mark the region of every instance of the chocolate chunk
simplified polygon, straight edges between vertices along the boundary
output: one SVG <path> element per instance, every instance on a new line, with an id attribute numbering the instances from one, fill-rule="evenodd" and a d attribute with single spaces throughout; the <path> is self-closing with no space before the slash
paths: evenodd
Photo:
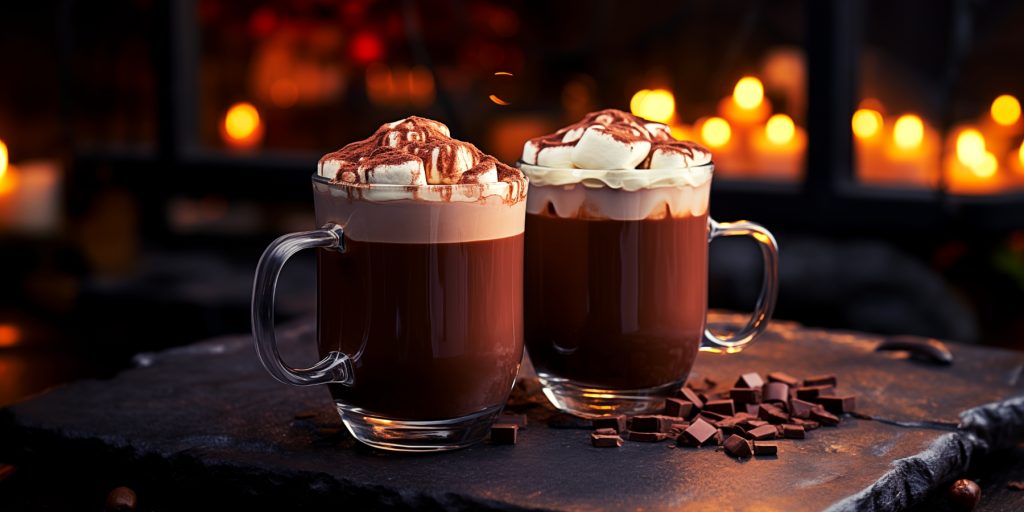
<path id="1" fill-rule="evenodd" d="M 789 403 L 790 407 L 789 411 L 792 417 L 805 419 L 810 417 L 810 412 L 817 404 L 808 401 L 797 399 L 791 399 Z"/>
<path id="2" fill-rule="evenodd" d="M 741 375 L 733 387 L 738 388 L 760 388 L 764 386 L 764 381 L 758 373 L 753 372 Z"/>
<path id="3" fill-rule="evenodd" d="M 805 438 L 805 430 L 803 426 L 796 424 L 784 424 L 780 426 L 781 432 L 782 437 L 790 439 L 801 439 Z"/>
<path id="4" fill-rule="evenodd" d="M 724 441 L 723 445 L 727 454 L 739 458 L 747 458 L 752 456 L 753 450 L 751 442 L 737 435 L 732 435 Z"/>
<path id="5" fill-rule="evenodd" d="M 701 418 L 697 418 L 678 436 L 677 443 L 681 446 L 690 446 L 694 447 L 699 446 L 705 443 L 714 436 L 718 429 L 711 424 Z"/>
<path id="6" fill-rule="evenodd" d="M 792 388 L 800 387 L 802 385 L 802 381 L 784 372 L 772 372 L 766 375 L 769 382 L 780 382 L 785 384 Z"/>
<path id="7" fill-rule="evenodd" d="M 930 338 L 922 338 L 914 336 L 892 336 L 885 339 L 876 347 L 874 351 L 906 351 L 911 358 L 939 365 L 950 365 L 954 362 L 953 355 L 941 341 Z"/>
<path id="8" fill-rule="evenodd" d="M 770 424 L 769 422 L 763 420 L 753 419 L 749 419 L 741 422 L 740 426 L 749 429 L 747 430 Z"/>
<path id="9" fill-rule="evenodd" d="M 496 423 L 508 424 L 512 424 L 516 425 L 520 429 L 525 429 L 528 423 L 527 416 L 523 414 L 507 414 L 503 413 L 497 418 Z"/>
<path id="10" fill-rule="evenodd" d="M 855 396 L 851 395 L 844 395 L 842 396 L 822 396 L 816 399 L 816 402 L 824 407 L 828 411 L 834 414 L 840 414 L 848 412 L 853 412 L 855 409 Z"/>
<path id="11" fill-rule="evenodd" d="M 617 432 L 622 432 L 626 430 L 626 425 L 627 419 L 625 415 L 610 415 L 591 419 L 593 428 L 598 429 L 610 428 Z"/>
<path id="12" fill-rule="evenodd" d="M 949 489 L 948 493 L 949 501 L 955 505 L 956 510 L 969 511 L 974 509 L 980 500 L 981 496 L 981 490 L 977 483 L 968 479 L 961 479 L 954 482 Z"/>
<path id="13" fill-rule="evenodd" d="M 492 444 L 501 445 L 514 445 L 517 441 L 518 426 L 514 424 L 497 423 L 491 426 L 490 436 Z"/>
<path id="14" fill-rule="evenodd" d="M 719 421 L 724 420 L 730 416 L 710 411 L 702 411 L 698 417 L 700 417 L 711 423 L 715 423 Z"/>
<path id="15" fill-rule="evenodd" d="M 761 389 L 755 388 L 734 388 L 729 391 L 730 398 L 737 404 L 755 404 L 762 401 L 762 396 Z"/>
<path id="16" fill-rule="evenodd" d="M 690 418 L 698 412 L 693 402 L 686 400 L 675 398 L 667 398 L 665 404 L 664 415 L 683 418 Z"/>
<path id="17" fill-rule="evenodd" d="M 667 433 L 655 432 L 643 432 L 629 431 L 627 438 L 631 441 L 642 442 L 661 442 L 669 437 Z"/>
<path id="18" fill-rule="evenodd" d="M 723 400 L 715 400 L 707 402 L 704 407 L 704 412 L 712 412 L 728 416 L 735 414 L 735 405 L 732 399 L 727 399 Z"/>
<path id="19" fill-rule="evenodd" d="M 823 425 L 830 426 L 836 426 L 840 421 L 838 417 L 827 411 L 822 406 L 818 405 L 811 410 L 811 419 Z"/>
<path id="20" fill-rule="evenodd" d="M 778 434 L 776 427 L 772 425 L 764 425 L 750 430 L 747 433 L 747 437 L 757 440 L 772 439 L 776 438 Z"/>
<path id="21" fill-rule="evenodd" d="M 766 402 L 787 402 L 789 399 L 789 387 L 787 384 L 779 382 L 770 382 L 764 387 L 763 396 L 763 400 Z"/>
<path id="22" fill-rule="evenodd" d="M 820 423 L 812 420 L 794 417 L 790 419 L 793 423 L 799 425 L 803 427 L 805 431 L 808 431 L 816 429 L 820 427 Z"/>
<path id="23" fill-rule="evenodd" d="M 611 428 L 601 428 L 594 430 L 593 434 L 602 435 L 618 435 L 619 432 Z"/>
<path id="24" fill-rule="evenodd" d="M 758 404 L 744 404 L 747 413 L 756 417 L 758 414 L 759 408 Z"/>
<path id="25" fill-rule="evenodd" d="M 804 400 L 814 400 L 820 396 L 826 396 L 834 393 L 834 387 L 827 385 L 822 385 L 820 386 L 806 386 L 797 389 L 797 398 Z"/>
<path id="26" fill-rule="evenodd" d="M 591 435 L 592 446 L 601 448 L 616 447 L 620 447 L 623 442 L 620 436 L 615 434 L 609 435 L 605 435 L 593 433 Z"/>
<path id="27" fill-rule="evenodd" d="M 631 418 L 629 424 L 629 430 L 637 432 L 660 432 L 664 433 L 669 432 L 674 422 L 680 418 L 662 415 L 642 415 Z"/>
<path id="28" fill-rule="evenodd" d="M 777 455 L 778 447 L 776 444 L 772 443 L 754 442 L 753 445 L 754 450 L 754 454 L 758 456 L 764 456 Z"/>
<path id="29" fill-rule="evenodd" d="M 824 374 L 807 377 L 804 380 L 804 387 L 811 387 L 825 385 L 834 387 L 837 386 L 837 379 L 835 375 L 831 374 Z"/>
<path id="30" fill-rule="evenodd" d="M 759 405 L 759 418 L 774 424 L 788 423 L 790 417 L 780 408 L 774 405 L 763 403 Z"/>
<path id="31" fill-rule="evenodd" d="M 684 386 L 678 391 L 680 397 L 690 402 L 698 409 L 704 408 L 703 407 L 704 402 L 700 397 L 698 393 L 686 386 Z"/>
<path id="32" fill-rule="evenodd" d="M 722 429 L 718 429 L 712 438 L 717 446 L 721 446 L 724 442 L 727 437 L 727 434 Z"/>

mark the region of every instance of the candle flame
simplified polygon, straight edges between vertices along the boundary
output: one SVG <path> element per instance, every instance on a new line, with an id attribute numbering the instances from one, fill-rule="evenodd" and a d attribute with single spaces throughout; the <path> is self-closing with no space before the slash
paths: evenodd
<path id="1" fill-rule="evenodd" d="M 1004 94 L 997 97 L 993 102 L 990 110 L 991 116 L 996 123 L 1005 126 L 1010 126 L 1016 123 L 1021 116 L 1021 106 L 1018 100 L 1013 96 Z"/>
<path id="2" fill-rule="evenodd" d="M 2 179 L 6 172 L 9 164 L 9 156 L 8 149 L 5 143 L 0 139 L 0 179 Z"/>
<path id="3" fill-rule="evenodd" d="M 919 116 L 912 114 L 906 114 L 899 117 L 894 125 L 893 134 L 893 138 L 896 145 L 903 150 L 918 148 L 922 144 L 924 132 L 923 122 Z"/>
<path id="4" fill-rule="evenodd" d="M 985 179 L 993 177 L 996 173 L 998 169 L 998 161 L 995 155 L 990 152 L 985 152 L 979 165 L 969 167 L 973 174 L 980 178 Z"/>
<path id="5" fill-rule="evenodd" d="M 701 127 L 701 137 L 708 146 L 715 147 L 721 147 L 728 143 L 731 137 L 731 128 L 729 124 L 725 119 L 718 117 L 711 117 L 704 122 Z"/>
<path id="6" fill-rule="evenodd" d="M 224 122 L 225 133 L 232 139 L 239 141 L 243 141 L 253 135 L 257 130 L 260 124 L 260 119 L 258 111 L 252 104 L 243 102 L 232 105 L 227 112 Z"/>
<path id="7" fill-rule="evenodd" d="M 787 114 L 775 114 L 768 119 L 765 129 L 766 136 L 771 143 L 778 145 L 783 145 L 792 141 L 795 134 L 795 126 L 793 121 Z"/>
<path id="8" fill-rule="evenodd" d="M 743 108 L 748 110 L 756 108 L 763 102 L 764 92 L 762 83 L 758 78 L 751 76 L 745 76 L 736 83 L 733 93 L 733 98 L 736 104 Z"/>
<path id="9" fill-rule="evenodd" d="M 963 164 L 969 167 L 976 167 L 981 165 L 986 157 L 986 144 L 983 136 L 977 129 L 969 128 L 964 130 L 957 136 L 956 143 L 956 154 L 959 161 Z"/>
<path id="10" fill-rule="evenodd" d="M 674 95 L 667 89 L 643 89 L 634 94 L 630 102 L 630 109 L 633 114 L 642 118 L 657 122 L 665 123 L 671 120 L 675 112 L 675 102 Z"/>
<path id="11" fill-rule="evenodd" d="M 1024 168 L 1024 143 L 1023 141 L 1020 147 L 1018 156 L 1021 164 L 1022 168 Z"/>
<path id="12" fill-rule="evenodd" d="M 873 137 L 879 133 L 882 127 L 883 120 L 880 112 L 867 108 L 861 108 L 854 112 L 851 121 L 851 125 L 854 135 L 860 139 L 868 139 Z"/>

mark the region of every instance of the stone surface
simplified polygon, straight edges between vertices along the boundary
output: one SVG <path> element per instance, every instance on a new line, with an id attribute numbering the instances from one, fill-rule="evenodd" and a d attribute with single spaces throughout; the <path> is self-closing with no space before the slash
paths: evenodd
<path id="1" fill-rule="evenodd" d="M 374 506 L 378 508 L 515 509 L 670 509 L 749 508 L 759 494 L 765 509 L 822 509 L 871 485 L 888 470 L 894 460 L 919 453 L 949 430 L 896 427 L 878 422 L 846 418 L 838 428 L 822 428 L 809 433 L 806 440 L 779 440 L 779 457 L 735 461 L 712 449 L 668 449 L 668 443 L 626 443 L 619 449 L 591 448 L 588 430 L 545 427 L 548 407 L 519 404 L 531 417 L 516 447 L 483 445 L 447 454 L 411 455 L 384 453 L 360 446 L 344 432 L 325 389 L 287 387 L 272 380 L 258 364 L 248 335 L 214 340 L 137 358 L 141 365 L 110 380 L 78 382 L 5 409 L 0 416 L 0 461 L 16 463 L 24 489 L 52 489 L 52 482 L 62 482 L 67 497 L 103 496 L 118 484 L 135 488 L 142 507 L 171 510 L 201 503 L 205 506 Z M 960 410 L 1022 394 L 1024 353 L 952 345 L 957 361 L 952 367 L 931 366 L 901 358 L 899 353 L 873 353 L 878 337 L 803 328 L 777 321 L 766 335 L 740 354 L 700 354 L 693 376 L 715 379 L 723 390 L 743 372 L 780 370 L 798 376 L 837 373 L 840 391 L 855 393 L 860 412 L 894 419 L 956 421 Z M 303 322 L 281 330 L 282 352 L 293 365 L 312 361 L 315 354 L 311 322 Z M 50 493 L 47 499 L 60 503 L 60 493 Z"/>

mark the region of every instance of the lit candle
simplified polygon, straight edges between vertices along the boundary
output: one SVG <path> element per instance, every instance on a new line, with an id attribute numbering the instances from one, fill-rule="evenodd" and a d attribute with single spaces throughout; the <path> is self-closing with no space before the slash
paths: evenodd
<path id="1" fill-rule="evenodd" d="M 255 106 L 249 103 L 242 102 L 232 105 L 227 111 L 220 127 L 221 139 L 232 148 L 241 149 L 247 149 L 252 148 L 259 144 L 264 134 L 262 122 L 258 111 Z"/>
<path id="2" fill-rule="evenodd" d="M 891 183 L 911 184 L 921 186 L 934 187 L 937 182 L 939 163 L 939 134 L 915 114 L 905 114 L 896 119 L 892 126 L 891 136 L 884 146 L 884 161 L 881 165 L 884 180 Z"/>
<path id="3" fill-rule="evenodd" d="M 716 173 L 727 175 L 733 175 L 742 174 L 743 167 L 737 151 L 737 142 L 733 134 L 732 127 L 728 121 L 720 117 L 711 117 L 709 118 L 699 119 L 695 125 L 697 131 L 700 135 L 700 141 L 711 151 L 716 167 Z"/>
<path id="4" fill-rule="evenodd" d="M 762 83 L 757 77 L 747 76 L 740 79 L 734 87 L 733 94 L 721 100 L 719 104 L 719 114 L 737 127 L 743 127 L 757 125 L 764 123 L 771 113 L 771 104 L 764 96 L 764 91 Z"/>
<path id="5" fill-rule="evenodd" d="M 851 127 L 854 138 L 854 148 L 856 159 L 856 168 L 858 179 L 865 183 L 889 183 L 893 181 L 891 176 L 885 173 L 884 142 L 884 120 L 880 111 L 881 106 L 874 100 L 867 99 L 862 102 L 860 107 L 851 118 Z"/>
<path id="6" fill-rule="evenodd" d="M 668 89 L 643 89 L 634 94 L 630 102 L 630 109 L 633 114 L 652 121 L 663 123 L 667 123 L 672 120 L 675 114 L 675 99 L 673 94 Z"/>
<path id="7" fill-rule="evenodd" d="M 42 234 L 51 232 L 57 227 L 59 220 L 59 167 L 55 162 L 42 160 L 38 161 L 22 162 L 17 166 L 9 164 L 7 146 L 0 140 L 0 231 L 12 231 Z"/>
<path id="8" fill-rule="evenodd" d="M 803 129 L 795 125 L 793 121 L 787 114 L 775 114 L 769 118 L 763 129 L 756 132 L 753 139 L 754 157 L 752 165 L 760 175 L 791 180 L 799 179 L 803 165 L 803 157 L 806 146 L 806 134 Z"/>
<path id="9" fill-rule="evenodd" d="M 998 175 L 999 167 L 998 159 L 988 146 L 987 140 L 980 130 L 972 126 L 965 126 L 954 129 L 947 140 L 947 156 L 944 166 L 949 192 L 963 194 L 982 194 L 994 192 L 1005 186 L 1003 177 Z"/>

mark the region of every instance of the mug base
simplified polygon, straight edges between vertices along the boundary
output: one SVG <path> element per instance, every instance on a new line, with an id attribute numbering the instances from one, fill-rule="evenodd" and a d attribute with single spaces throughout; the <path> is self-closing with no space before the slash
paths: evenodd
<path id="1" fill-rule="evenodd" d="M 630 415 L 659 414 L 664 410 L 665 399 L 679 389 L 685 381 L 685 377 L 679 381 L 652 388 L 623 390 L 619 389 L 607 389 L 577 384 L 567 379 L 540 374 L 539 379 L 544 394 L 557 409 L 584 418 L 594 418 L 602 416 L 619 414 Z"/>
<path id="2" fill-rule="evenodd" d="M 477 413 L 453 419 L 424 421 L 389 419 L 358 408 L 352 407 L 336 402 L 337 410 L 348 431 L 359 441 L 369 446 L 383 450 L 403 452 L 433 452 L 455 450 L 475 444 L 486 438 L 493 422 L 501 410 L 501 406 L 496 406 Z"/>

